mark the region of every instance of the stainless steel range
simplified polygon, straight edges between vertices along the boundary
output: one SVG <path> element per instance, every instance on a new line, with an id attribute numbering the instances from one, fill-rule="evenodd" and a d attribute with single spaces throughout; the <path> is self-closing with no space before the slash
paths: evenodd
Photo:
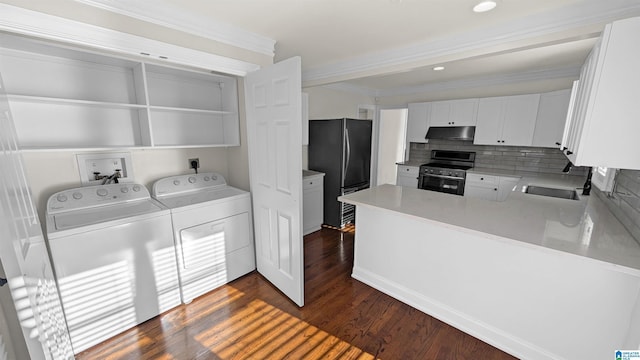
<path id="1" fill-rule="evenodd" d="M 454 151 L 446 150 L 431 150 L 431 161 L 420 166 L 418 188 L 423 189 L 460 195 L 464 195 L 464 190 L 466 175 L 466 170 L 473 168 L 475 159 L 475 152 Z"/>

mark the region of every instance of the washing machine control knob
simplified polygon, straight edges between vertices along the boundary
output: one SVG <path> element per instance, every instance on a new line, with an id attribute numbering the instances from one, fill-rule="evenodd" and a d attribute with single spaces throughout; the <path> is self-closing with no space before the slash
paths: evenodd
<path id="1" fill-rule="evenodd" d="M 78 200 L 82 199 L 83 196 L 82 193 L 78 192 L 74 192 L 72 196 L 73 196 L 74 199 Z"/>
<path id="2" fill-rule="evenodd" d="M 100 190 L 99 188 L 96 192 L 97 195 L 103 197 L 107 195 L 108 195 L 108 191 L 106 189 L 102 188 Z"/>
<path id="3" fill-rule="evenodd" d="M 123 187 L 119 190 L 123 193 L 128 193 L 129 191 L 128 187 Z"/>
<path id="4" fill-rule="evenodd" d="M 212 180 L 217 180 L 217 176 L 216 175 L 212 175 Z"/>
<path id="5" fill-rule="evenodd" d="M 179 186 L 181 182 L 180 181 L 180 180 L 175 180 L 174 179 L 173 184 L 177 186 L 178 184 Z"/>
<path id="6" fill-rule="evenodd" d="M 141 187 L 138 185 L 134 185 L 132 188 L 134 192 L 137 192 L 141 190 Z"/>
<path id="7" fill-rule="evenodd" d="M 210 177 L 209 176 L 205 176 L 204 179 L 206 181 L 210 181 Z"/>
<path id="8" fill-rule="evenodd" d="M 67 197 L 67 196 L 63 194 L 58 194 L 60 195 L 57 195 L 56 199 L 60 202 L 66 202 L 68 198 Z"/>
<path id="9" fill-rule="evenodd" d="M 189 183 L 193 183 L 192 184 L 196 182 L 198 180 L 194 177 L 192 176 L 188 178 Z"/>

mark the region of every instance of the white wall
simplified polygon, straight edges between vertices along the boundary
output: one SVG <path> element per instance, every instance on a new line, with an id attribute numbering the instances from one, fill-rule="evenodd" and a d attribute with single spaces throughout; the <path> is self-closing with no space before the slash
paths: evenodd
<path id="1" fill-rule="evenodd" d="M 347 117 L 354 118 L 358 118 L 358 105 L 371 105 L 375 103 L 375 99 L 371 97 L 344 91 L 336 90 L 321 86 L 315 87 L 304 88 L 303 91 L 309 94 L 309 119 L 321 119 L 342 118 Z"/>
<path id="2" fill-rule="evenodd" d="M 240 127 L 240 141 L 241 145 L 237 147 L 229 147 L 227 153 L 229 175 L 226 181 L 231 185 L 247 191 L 251 190 L 250 188 L 248 156 L 247 137 L 246 120 L 244 94 L 244 84 L 243 79 L 238 79 L 239 105 Z"/>

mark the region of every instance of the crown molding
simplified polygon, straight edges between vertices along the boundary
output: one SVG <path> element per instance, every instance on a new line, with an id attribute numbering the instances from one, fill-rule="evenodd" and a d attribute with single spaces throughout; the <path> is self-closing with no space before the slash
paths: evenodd
<path id="1" fill-rule="evenodd" d="M 0 4 L 0 30 L 70 44 L 87 48 L 114 52 L 138 58 L 150 58 L 157 62 L 170 63 L 189 66 L 239 76 L 244 76 L 249 72 L 259 69 L 259 65 L 218 55 L 187 48 L 84 23 L 5 4 Z M 141 53 L 149 54 L 143 56 Z"/>
<path id="2" fill-rule="evenodd" d="M 339 91 L 348 92 L 360 95 L 379 98 L 399 96 L 407 96 L 412 95 L 463 89 L 504 85 L 565 78 L 572 79 L 578 79 L 580 72 L 580 66 L 574 67 L 564 67 L 505 74 L 468 78 L 457 80 L 426 84 L 422 85 L 406 87 L 402 87 L 380 90 L 367 87 L 350 84 L 345 82 L 323 85 L 323 87 Z"/>
<path id="3" fill-rule="evenodd" d="M 380 75 L 391 70 L 400 71 L 441 62 L 443 58 L 449 57 L 449 61 L 463 59 L 468 57 L 489 54 L 493 51 L 504 52 L 510 45 L 514 48 L 533 47 L 546 37 L 545 43 L 549 41 L 548 36 L 574 32 L 571 37 L 575 38 L 580 29 L 589 28 L 592 34 L 594 27 L 601 27 L 614 20 L 640 15 L 640 3 L 636 0 L 610 0 L 586 3 L 580 2 L 566 7 L 560 12 L 538 14 L 500 26 L 454 36 L 448 36 L 429 42 L 389 50 L 357 57 L 325 66 L 308 69 L 303 72 L 303 86 L 313 86 L 348 80 L 365 76 Z"/>
<path id="4" fill-rule="evenodd" d="M 190 13 L 169 4 L 156 0 L 117 1 L 111 0 L 74 0 L 84 4 L 169 28 L 209 39 L 251 51 L 274 57 L 276 40 L 227 24 L 214 21 L 201 15 Z"/>

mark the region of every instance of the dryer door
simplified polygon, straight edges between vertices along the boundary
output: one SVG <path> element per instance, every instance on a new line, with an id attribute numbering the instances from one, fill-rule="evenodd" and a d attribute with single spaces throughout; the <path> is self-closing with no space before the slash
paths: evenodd
<path id="1" fill-rule="evenodd" d="M 180 275 L 183 301 L 186 303 L 199 296 L 255 269 L 255 259 L 252 244 L 250 216 L 248 212 L 246 212 L 180 230 L 178 244 Z"/>

